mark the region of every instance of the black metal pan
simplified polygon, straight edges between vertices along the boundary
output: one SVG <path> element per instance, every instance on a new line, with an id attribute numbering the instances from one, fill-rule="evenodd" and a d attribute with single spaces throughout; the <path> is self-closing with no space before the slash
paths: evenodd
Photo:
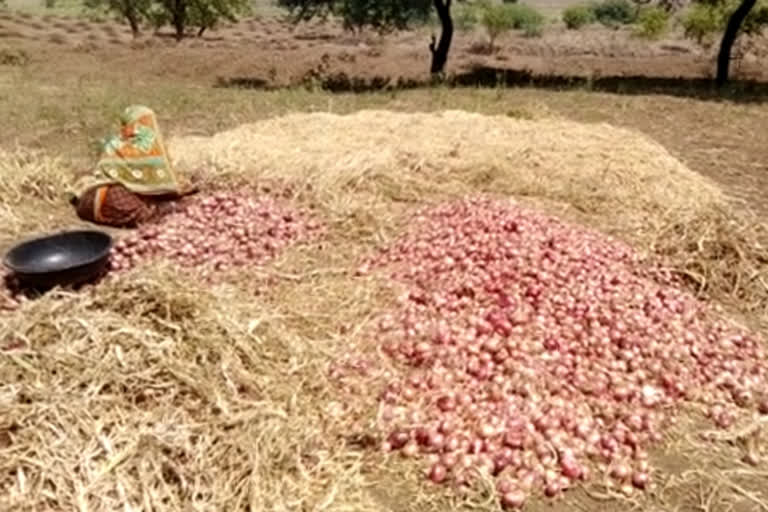
<path id="1" fill-rule="evenodd" d="M 33 239 L 20 243 L 9 250 L 4 259 L 4 265 L 10 269 L 21 287 L 46 290 L 58 286 L 65 286 L 81 284 L 91 280 L 106 270 L 113 241 L 112 237 L 105 232 L 93 230 L 78 230 L 63 232 Z"/>

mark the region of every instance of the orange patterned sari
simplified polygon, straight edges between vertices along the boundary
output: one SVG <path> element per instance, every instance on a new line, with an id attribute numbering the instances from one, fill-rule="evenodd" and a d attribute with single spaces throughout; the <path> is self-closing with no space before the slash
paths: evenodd
<path id="1" fill-rule="evenodd" d="M 131 106 L 126 109 L 121 117 L 122 128 L 119 135 L 111 137 L 105 142 L 102 155 L 93 174 L 84 178 L 78 183 L 76 197 L 72 202 L 76 209 L 78 216 L 87 221 L 119 227 L 131 226 L 151 219 L 157 212 L 157 200 L 162 196 L 174 198 L 182 195 L 159 130 L 155 114 L 151 109 L 143 106 Z"/>

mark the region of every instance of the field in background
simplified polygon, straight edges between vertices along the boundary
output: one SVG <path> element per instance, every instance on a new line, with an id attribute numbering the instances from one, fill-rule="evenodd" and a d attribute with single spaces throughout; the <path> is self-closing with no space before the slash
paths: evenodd
<path id="1" fill-rule="evenodd" d="M 64 14 L 71 15 L 78 15 L 81 11 L 82 2 L 79 0 L 56 0 L 54 6 L 50 8 L 46 8 L 44 0 L 7 0 L 7 4 L 10 8 L 36 14 L 44 14 L 46 13 L 56 15 Z M 578 2 L 578 0 L 531 0 L 526 3 L 550 15 L 555 15 L 568 6 Z M 262 15 L 280 15 L 283 11 L 276 7 L 273 1 L 267 0 L 253 0 L 252 4 L 256 13 Z"/>
<path id="2" fill-rule="evenodd" d="M 52 7 L 47 7 L 44 0 L 7 0 L 6 5 L 11 9 L 31 14 L 42 15 L 47 14 L 57 16 L 61 15 L 70 16 L 80 16 L 83 11 L 83 2 L 80 0 L 54 0 Z M 254 14 L 265 16 L 273 16 L 280 15 L 283 11 L 275 6 L 273 1 L 268 0 L 253 0 Z M 561 0 L 542 0 L 544 1 L 556 3 Z"/>

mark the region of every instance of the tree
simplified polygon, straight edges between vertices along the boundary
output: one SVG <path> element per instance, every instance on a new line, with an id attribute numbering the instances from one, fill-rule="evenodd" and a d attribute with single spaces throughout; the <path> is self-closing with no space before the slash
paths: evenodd
<path id="1" fill-rule="evenodd" d="M 222 18 L 232 22 L 236 22 L 239 16 L 246 13 L 250 4 L 242 1 L 220 0 L 190 0 L 188 16 L 188 24 L 198 28 L 197 36 L 201 37 L 206 30 L 214 28 Z"/>
<path id="2" fill-rule="evenodd" d="M 762 4 L 758 9 L 754 10 L 757 0 L 742 0 L 741 4 L 736 8 L 729 18 L 723 34 L 718 55 L 717 66 L 716 83 L 720 88 L 728 82 L 732 48 L 740 30 L 748 34 L 759 33 L 768 22 L 768 6 Z"/>
<path id="3" fill-rule="evenodd" d="M 716 84 L 721 87 L 728 81 L 733 47 L 740 33 L 748 35 L 759 34 L 768 23 L 768 2 L 757 0 L 697 0 L 682 21 L 686 36 L 695 38 L 701 43 L 704 38 L 722 32 L 717 62 Z"/>
<path id="4" fill-rule="evenodd" d="M 408 28 L 411 22 L 426 22 L 434 8 L 441 26 L 439 41 L 433 34 L 429 47 L 432 56 L 430 70 L 434 74 L 443 72 L 446 64 L 452 41 L 454 29 L 451 12 L 452 0 L 278 0 L 278 5 L 287 9 L 295 16 L 295 22 L 307 21 L 315 17 L 326 18 L 330 15 L 339 16 L 343 21 L 344 27 L 349 30 L 366 26 L 373 28 L 381 33 Z"/>
<path id="5" fill-rule="evenodd" d="M 731 50 L 742 24 L 751 10 L 756 5 L 756 0 L 743 0 L 737 9 L 731 15 L 726 26 L 721 43 L 717 61 L 717 67 L 716 82 L 718 86 L 722 86 L 728 81 L 731 56 Z"/>
<path id="6" fill-rule="evenodd" d="M 223 18 L 233 22 L 250 11 L 250 0 L 85 0 L 85 5 L 87 9 L 113 14 L 127 22 L 131 28 L 134 37 L 139 35 L 142 23 L 149 21 L 157 28 L 170 24 L 174 29 L 176 40 L 182 40 L 188 27 L 197 27 L 199 37 L 208 29 L 212 28 Z"/>
<path id="7" fill-rule="evenodd" d="M 158 0 L 157 6 L 152 15 L 155 26 L 159 28 L 167 24 L 171 25 L 174 30 L 175 38 L 179 41 L 184 38 L 188 28 L 193 27 L 197 29 L 197 37 L 202 36 L 206 30 L 214 28 L 222 18 L 235 23 L 240 16 L 248 14 L 251 8 L 249 0 Z"/>
<path id="8" fill-rule="evenodd" d="M 188 19 L 189 0 L 160 0 L 161 11 L 155 17 L 157 27 L 170 23 L 174 29 L 176 41 L 180 41 L 184 37 Z"/>
<path id="9" fill-rule="evenodd" d="M 496 4 L 487 6 L 484 10 L 482 18 L 482 23 L 486 29 L 489 37 L 489 51 L 493 51 L 495 47 L 495 42 L 498 37 L 512 30 L 515 21 L 507 4 Z"/>
<path id="10" fill-rule="evenodd" d="M 139 35 L 142 22 L 148 19 L 149 14 L 151 7 L 151 0 L 85 0 L 84 4 L 85 8 L 94 11 L 114 14 L 128 23 L 135 38 Z"/>

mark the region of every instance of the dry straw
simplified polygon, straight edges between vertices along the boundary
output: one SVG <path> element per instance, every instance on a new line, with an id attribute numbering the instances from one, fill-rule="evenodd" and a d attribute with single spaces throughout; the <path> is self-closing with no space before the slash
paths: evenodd
<path id="1" fill-rule="evenodd" d="M 756 228 L 737 220 L 719 189 L 672 158 L 660 145 L 633 133 L 604 125 L 583 125 L 561 121 L 526 121 L 456 112 L 411 115 L 368 111 L 344 117 L 326 114 L 294 115 L 246 126 L 208 138 L 170 138 L 170 148 L 181 170 L 215 181 L 283 179 L 295 183 L 296 200 L 313 207 L 331 223 L 328 241 L 292 250 L 267 267 L 231 274 L 225 283 L 209 288 L 167 266 L 139 270 L 79 293 L 56 292 L 0 317 L 0 348 L 16 348 L 0 352 L 0 510 L 57 510 L 354 511 L 446 510 L 453 498 L 421 484 L 414 467 L 397 460 L 383 460 L 363 447 L 375 413 L 375 389 L 357 388 L 355 401 L 341 403 L 336 387 L 326 379 L 326 366 L 351 347 L 376 347 L 365 335 L 366 321 L 392 301 L 394 290 L 375 278 L 356 279 L 350 273 L 361 254 L 393 237 L 412 206 L 474 192 L 511 195 L 628 239 L 641 249 L 662 252 L 721 300 L 733 292 L 744 313 L 765 303 L 767 293 L 753 273 L 766 270 L 755 245 Z M 37 153 L 0 153 L 0 248 L 21 236 L 77 224 L 63 197 L 74 172 L 62 162 Z M 461 503 L 492 507 L 490 495 L 480 493 Z M 714 256 L 727 257 L 727 268 Z"/>

